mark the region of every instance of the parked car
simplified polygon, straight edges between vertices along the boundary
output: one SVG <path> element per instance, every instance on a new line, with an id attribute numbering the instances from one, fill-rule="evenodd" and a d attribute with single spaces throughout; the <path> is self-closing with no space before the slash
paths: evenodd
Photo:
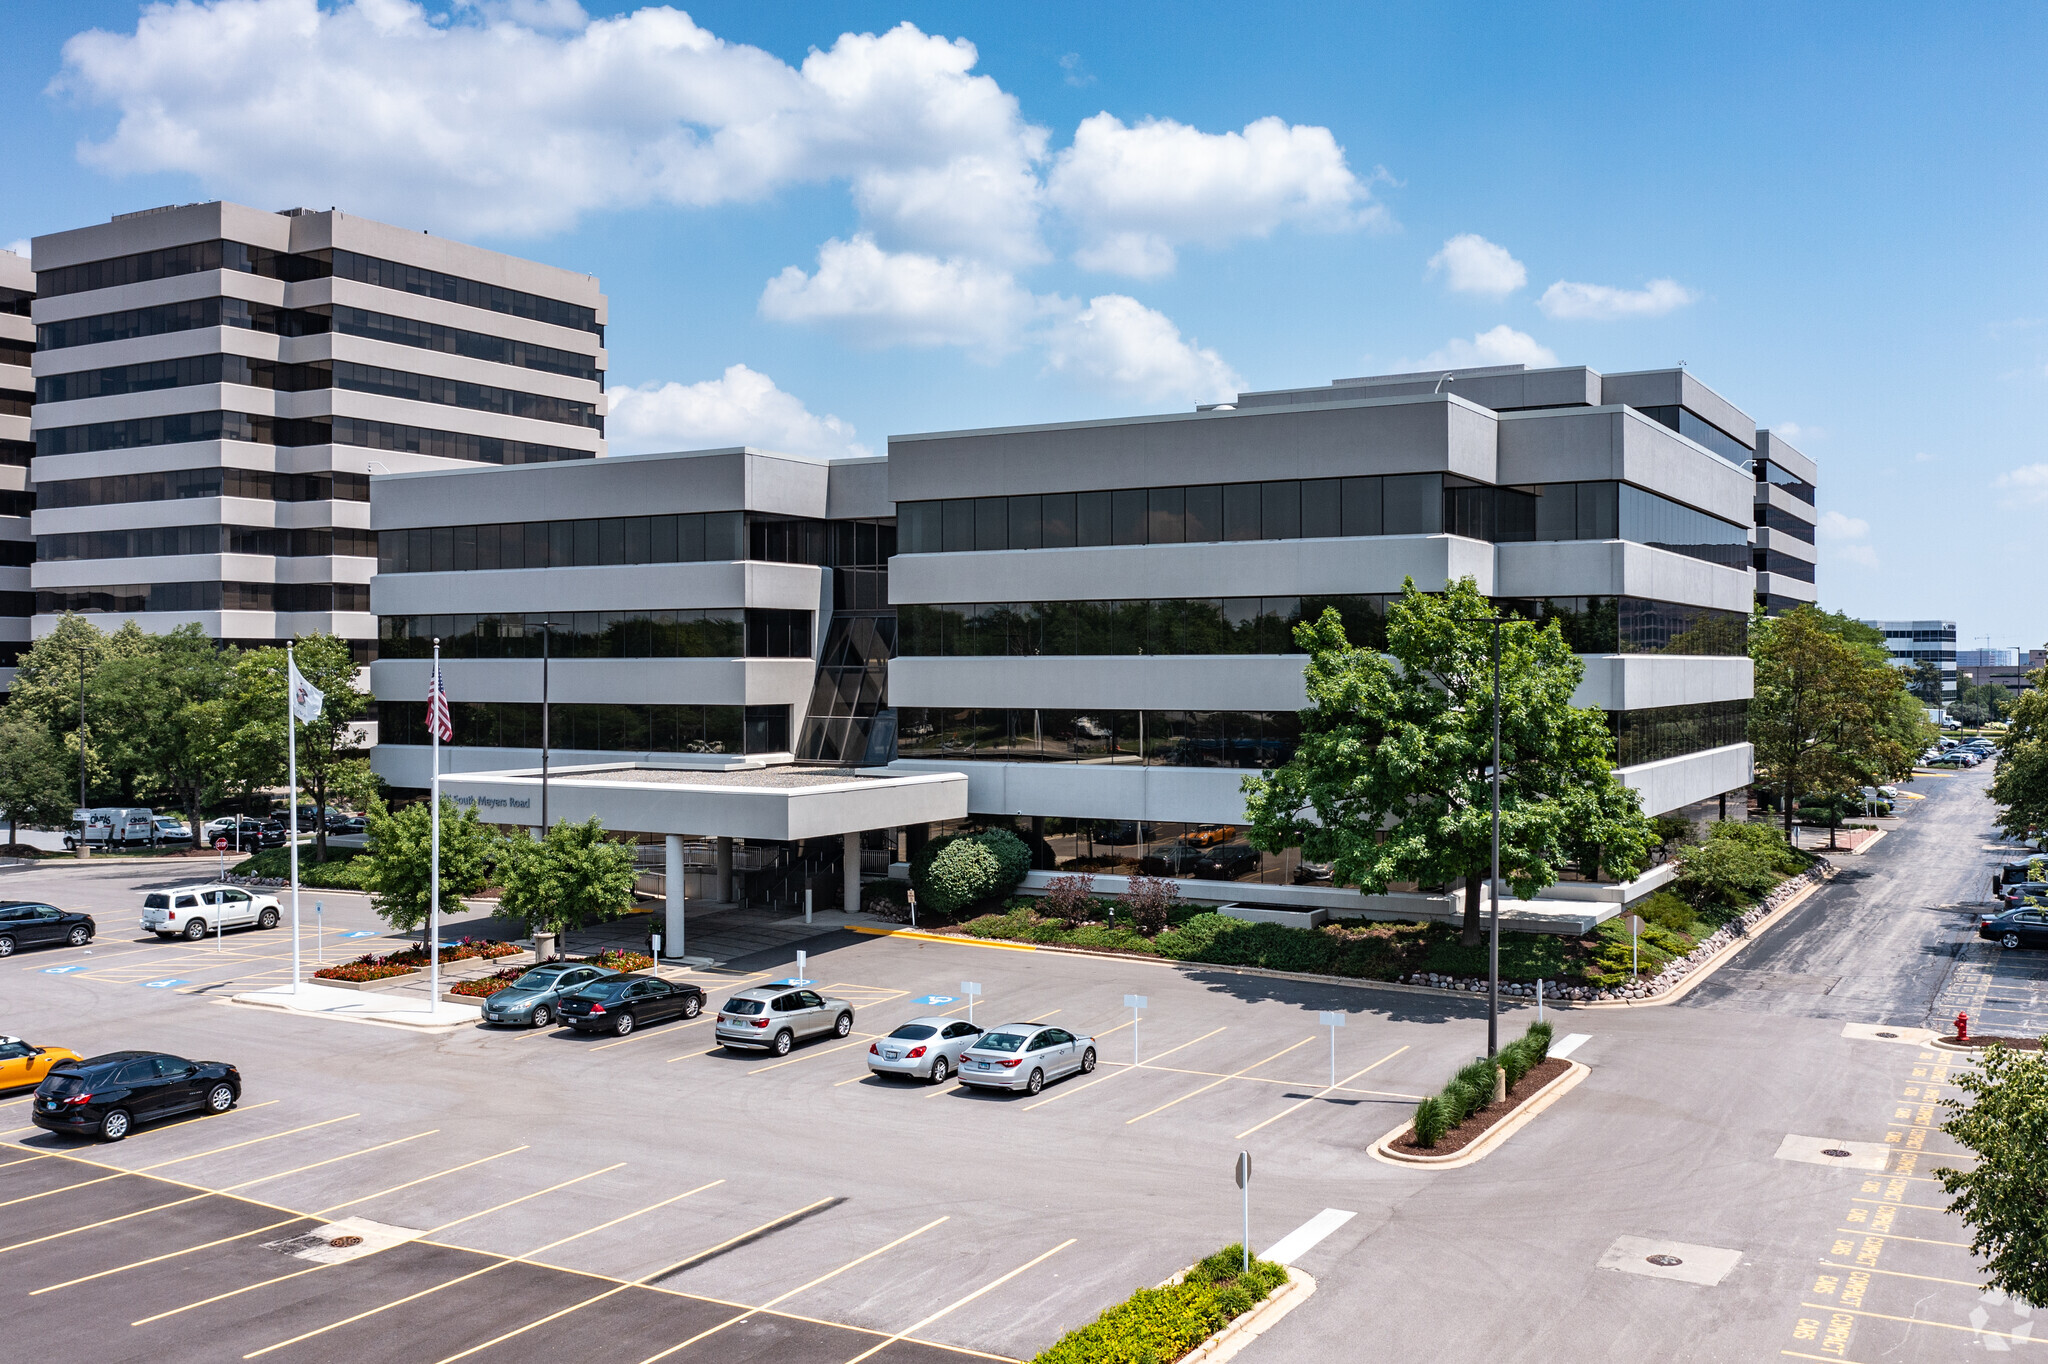
<path id="1" fill-rule="evenodd" d="M 696 986 L 638 974 L 616 974 L 585 984 L 579 990 L 560 999 L 556 1009 L 561 1019 L 579 1031 L 611 1031 L 622 1037 L 631 1033 L 637 1026 L 677 1017 L 694 1018 L 703 1010 L 705 993 Z"/>
<path id="2" fill-rule="evenodd" d="M 196 1109 L 217 1113 L 228 1112 L 239 1100 L 242 1082 L 236 1066 L 220 1062 L 196 1062 L 163 1053 L 120 1051 L 54 1067 L 38 1086 L 32 1108 L 33 1125 L 53 1132 L 97 1136 L 109 1142 L 122 1140 L 136 1124 Z"/>
<path id="3" fill-rule="evenodd" d="M 1978 760 L 1972 755 L 1956 750 L 1952 750 L 1932 759 L 1924 761 L 1922 765 L 1931 768 L 1967 768 L 1975 766 Z"/>
<path id="4" fill-rule="evenodd" d="M 1005 1024 L 987 1031 L 962 1056 L 957 1077 L 963 1085 L 1037 1093 L 1049 1082 L 1071 1073 L 1089 1073 L 1095 1068 L 1097 1059 L 1093 1037 L 1078 1037 L 1062 1029 L 1027 1023 Z"/>
<path id="5" fill-rule="evenodd" d="M 1194 863 L 1192 874 L 1195 878 L 1211 880 L 1234 880 L 1256 872 L 1259 868 L 1261 856 L 1258 850 L 1243 842 L 1229 842 L 1211 848 Z"/>
<path id="6" fill-rule="evenodd" d="M 96 923 L 89 914 L 61 910 L 47 903 L 28 901 L 0 901 L 0 958 L 11 956 L 18 948 L 56 944 L 81 947 L 90 943 L 96 934 Z"/>
<path id="7" fill-rule="evenodd" d="M 190 842 L 192 837 L 189 826 L 182 820 L 172 816 L 160 816 L 154 817 L 156 836 L 158 843 L 169 843 Z"/>
<path id="8" fill-rule="evenodd" d="M 720 1007 L 714 1029 L 717 1042 L 730 1049 L 765 1049 L 786 1056 L 798 1040 L 828 1033 L 844 1038 L 852 1031 L 854 1008 L 845 1000 L 820 996 L 816 991 L 783 987 L 765 987 L 739 991 Z"/>
<path id="9" fill-rule="evenodd" d="M 276 929 L 282 913 L 276 897 L 255 894 L 238 887 L 209 882 L 151 891 L 144 895 L 141 928 L 165 938 L 180 936 L 196 941 L 215 929 L 254 927 L 265 929 Z"/>
<path id="10" fill-rule="evenodd" d="M 2048 882 L 2030 880 L 2008 884 L 2001 889 L 1996 898 L 2009 910 L 2020 907 L 2030 898 L 2040 901 L 2048 901 Z"/>
<path id="11" fill-rule="evenodd" d="M 157 840 L 154 811 L 145 808 L 110 807 L 74 810 L 72 827 L 64 837 L 66 850 L 75 850 L 82 840 L 88 846 L 97 845 L 105 848 L 154 845 Z"/>
<path id="12" fill-rule="evenodd" d="M 2007 861 L 1991 873 L 1991 894 L 1994 899 L 2000 898 L 2004 889 L 2008 886 L 2033 879 L 2030 874 L 2035 862 L 2040 861 L 2048 867 L 2048 858 Z"/>
<path id="13" fill-rule="evenodd" d="M 239 847 L 244 851 L 254 851 L 262 848 L 283 847 L 289 841 L 288 832 L 283 825 L 273 820 L 259 820 L 247 817 L 241 817 Z M 233 816 L 208 822 L 202 835 L 209 844 L 220 838 L 226 838 L 231 848 L 237 846 L 236 820 Z"/>
<path id="14" fill-rule="evenodd" d="M 65 1062 L 77 1062 L 82 1059 L 76 1052 L 60 1047 L 37 1047 L 15 1037 L 0 1037 L 0 1092 L 38 1084 L 55 1065 Z"/>
<path id="15" fill-rule="evenodd" d="M 1297 884 L 1306 884 L 1330 882 L 1334 872 L 1333 864 L 1317 862 L 1303 859 L 1297 865 L 1293 878 Z"/>
<path id="16" fill-rule="evenodd" d="M 1981 938 L 1994 940 L 2007 949 L 2026 947 L 2048 947 L 2048 912 L 2038 907 L 2023 907 L 1981 919 L 1977 935 Z"/>
<path id="17" fill-rule="evenodd" d="M 512 985 L 489 996 L 483 1002 L 482 1021 L 487 1024 L 507 1024 L 519 1026 L 544 1027 L 560 1013 L 559 1004 L 561 999 L 598 980 L 620 974 L 613 969 L 581 963 L 556 962 L 537 966 L 521 975 Z"/>
<path id="18" fill-rule="evenodd" d="M 903 1076 L 925 1079 L 935 1084 L 943 1083 L 950 1073 L 958 1069 L 961 1055 L 981 1037 L 983 1030 L 970 1022 L 938 1016 L 911 1019 L 869 1047 L 868 1064 L 871 1071 L 880 1077 Z"/>

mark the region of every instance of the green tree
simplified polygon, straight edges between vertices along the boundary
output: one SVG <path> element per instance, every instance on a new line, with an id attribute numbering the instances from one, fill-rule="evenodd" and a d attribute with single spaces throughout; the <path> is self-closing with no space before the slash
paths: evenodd
<path id="1" fill-rule="evenodd" d="M 102 788 L 109 780 L 109 770 L 96 743 L 91 719 L 94 711 L 95 679 L 99 670 L 115 653 L 115 641 L 84 616 L 67 613 L 21 657 L 8 700 L 9 714 L 33 718 L 64 745 L 72 771 L 76 772 L 81 741 L 85 744 L 87 776 L 90 788 Z M 125 628 L 122 634 L 123 654 L 133 654 L 133 639 Z M 81 714 L 87 721 L 81 734 Z M 81 680 L 84 701 L 81 713 Z"/>
<path id="2" fill-rule="evenodd" d="M 1951 1113 L 1940 1128 L 1978 1156 L 1974 1169 L 1937 1168 L 1934 1173 L 1952 1199 L 1948 1210 L 1960 1216 L 1973 1230 L 1972 1252 L 1986 1261 L 1986 1284 L 2035 1307 L 2048 1307 L 2048 1167 L 2040 1155 L 2048 1146 L 2048 1051 L 2016 1051 L 1996 1044 L 1983 1051 L 1978 1067 L 1957 1069 L 1953 1083 L 1973 1098 L 1942 1100 Z"/>
<path id="3" fill-rule="evenodd" d="M 1843 619 L 1804 605 L 1776 617 L 1754 617 L 1750 628 L 1755 690 L 1748 714 L 1759 782 L 1779 788 L 1786 839 L 1790 842 L 1795 803 L 1804 796 L 1845 791 L 1906 776 L 1931 731 L 1923 719 L 1908 719 L 1902 707 L 1904 675 L 1881 658 L 1881 648 L 1840 628 Z"/>
<path id="4" fill-rule="evenodd" d="M 74 765 L 68 761 L 63 747 L 45 726 L 31 715 L 0 712 L 0 767 L 0 808 L 4 808 L 9 827 L 8 844 L 17 843 L 19 827 L 63 828 L 69 821 L 75 804 Z"/>
<path id="5" fill-rule="evenodd" d="M 1939 665 L 1930 660 L 1922 660 L 1913 664 L 1907 672 L 1909 690 L 1925 707 L 1938 708 L 1943 705 L 1945 697 L 1944 678 Z"/>
<path id="6" fill-rule="evenodd" d="M 410 931 L 426 923 L 433 900 L 431 885 L 432 808 L 424 801 L 391 811 L 374 795 L 368 802 L 369 868 L 363 879 L 377 913 L 396 930 Z M 494 829 L 478 820 L 474 807 L 459 809 L 445 797 L 441 798 L 439 910 L 444 919 L 469 912 L 461 897 L 481 890 L 486 885 L 486 866 L 502 842 Z"/>
<path id="7" fill-rule="evenodd" d="M 196 624 L 187 624 L 167 634 L 148 636 L 142 652 L 110 658 L 94 676 L 102 741 L 110 766 L 170 793 L 186 813 L 195 847 L 202 846 L 201 801 L 231 776 L 227 750 L 228 696 L 235 673 L 235 650 L 222 648 Z"/>
<path id="8" fill-rule="evenodd" d="M 558 820 L 539 840 L 514 836 L 504 841 L 501 911 L 524 921 L 529 933 L 539 931 L 561 932 L 631 910 L 637 872 L 633 847 L 608 838 L 600 821 L 594 817 L 580 825 Z"/>
<path id="9" fill-rule="evenodd" d="M 1333 610 L 1295 628 L 1295 641 L 1310 655 L 1306 670 L 1309 700 L 1296 753 L 1282 769 L 1243 781 L 1253 846 L 1272 852 L 1299 845 L 1305 858 L 1333 864 L 1333 879 L 1369 895 L 1383 893 L 1391 882 L 1465 883 L 1465 945 L 1479 942 L 1481 896 L 1491 850 L 1492 607 L 1468 577 L 1439 594 L 1420 593 L 1410 580 L 1387 614 L 1388 657 L 1352 646 Z M 1635 794 L 1614 777 L 1611 738 L 1603 712 L 1570 704 L 1584 668 L 1554 621 L 1542 627 L 1517 619 L 1501 628 L 1501 863 L 1503 876 L 1516 897 L 1529 900 L 1556 881 L 1561 866 L 1572 860 L 1626 879 L 1644 867 L 1655 836 Z"/>
<path id="10" fill-rule="evenodd" d="M 300 673 L 325 696 L 319 720 L 297 724 L 299 781 L 315 804 L 315 860 L 327 861 L 326 814 L 331 801 L 338 798 L 361 805 L 375 789 L 365 751 L 369 736 L 360 719 L 371 699 L 356 686 L 357 669 L 347 642 L 329 634 L 296 637 L 293 650 Z M 233 741 L 245 779 L 255 784 L 280 784 L 287 778 L 286 733 L 287 659 L 285 649 L 273 647 L 249 651 L 239 662 L 235 689 Z"/>
<path id="11" fill-rule="evenodd" d="M 1999 824 L 2008 838 L 2035 840 L 2048 825 L 2048 665 L 2029 673 L 2030 686 L 2012 702 L 2008 728 L 1987 794 L 1999 807 Z"/>

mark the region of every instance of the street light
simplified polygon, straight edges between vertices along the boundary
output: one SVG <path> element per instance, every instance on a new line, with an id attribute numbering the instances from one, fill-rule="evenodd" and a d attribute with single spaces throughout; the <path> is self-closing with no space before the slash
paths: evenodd
<path id="1" fill-rule="evenodd" d="M 85 681 L 86 661 L 88 650 L 84 645 L 73 646 L 79 657 L 79 805 L 82 811 L 86 805 L 86 762 Z M 82 845 L 86 836 L 86 826 L 81 824 L 80 841 Z"/>
<path id="2" fill-rule="evenodd" d="M 550 748 L 549 669 L 553 621 L 539 622 L 543 638 L 541 763 L 540 826 L 544 837 L 548 828 L 548 780 Z"/>
<path id="3" fill-rule="evenodd" d="M 1489 955 L 1488 1058 L 1496 1057 L 1498 1050 L 1499 962 L 1500 798 L 1501 784 L 1500 755 L 1501 711 L 1500 673 L 1501 629 L 1505 619 L 1496 615 L 1489 618 L 1493 628 L 1492 655 L 1491 853 Z"/>

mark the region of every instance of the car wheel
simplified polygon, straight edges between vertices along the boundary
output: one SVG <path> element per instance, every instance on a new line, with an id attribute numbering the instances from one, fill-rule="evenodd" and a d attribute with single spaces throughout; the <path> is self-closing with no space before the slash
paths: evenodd
<path id="1" fill-rule="evenodd" d="M 1092 1073 L 1098 1063 L 1095 1049 L 1091 1047 L 1085 1049 L 1080 1068 L 1083 1074 Z"/>
<path id="2" fill-rule="evenodd" d="M 189 921 L 183 931 L 184 938 L 193 941 L 202 940 L 207 931 L 207 925 L 203 920 L 195 919 Z"/>
<path id="3" fill-rule="evenodd" d="M 530 1025 L 535 1028 L 542 1028 L 547 1026 L 551 1017 L 550 1009 L 545 1004 L 535 1005 L 530 1018 Z"/>
<path id="4" fill-rule="evenodd" d="M 0 958 L 11 956 L 14 952 L 16 947 L 15 938 L 5 935 L 0 935 Z"/>
<path id="5" fill-rule="evenodd" d="M 99 1134 L 102 1140 L 109 1142 L 117 1142 L 125 1138 L 131 1128 L 131 1118 L 127 1111 L 122 1109 L 113 1109 L 103 1116 L 101 1129 Z"/>
<path id="6" fill-rule="evenodd" d="M 935 1085 L 943 1084 L 949 1076 L 948 1063 L 942 1055 L 934 1060 L 930 1074 L 930 1082 Z"/>
<path id="7" fill-rule="evenodd" d="M 794 1040 L 793 1035 L 789 1030 L 785 1029 L 777 1033 L 772 1044 L 772 1051 L 778 1056 L 787 1056 L 792 1049 Z"/>
<path id="8" fill-rule="evenodd" d="M 700 998 L 693 996 L 685 1000 L 683 1007 L 683 1018 L 688 1019 L 693 1019 L 699 1016 L 702 1010 L 703 1003 Z"/>
<path id="9" fill-rule="evenodd" d="M 852 1028 L 853 1020 L 851 1013 L 842 1013 L 837 1018 L 834 1031 L 837 1037 L 844 1038 L 850 1034 Z"/>
<path id="10" fill-rule="evenodd" d="M 1027 1092 L 1035 1096 L 1042 1091 L 1045 1084 L 1043 1070 L 1035 1068 L 1030 1074 L 1027 1084 Z"/>
<path id="11" fill-rule="evenodd" d="M 2001 937 L 2000 942 L 2002 947 L 2008 949 L 2017 949 L 2020 945 L 2019 934 L 2008 932 Z"/>
<path id="12" fill-rule="evenodd" d="M 635 1024 L 634 1015 L 630 1012 L 624 1012 L 619 1015 L 613 1029 L 617 1035 L 623 1037 L 628 1035 L 633 1031 Z"/>
<path id="13" fill-rule="evenodd" d="M 87 945 L 91 940 L 91 934 L 81 925 L 73 928 L 69 933 L 68 941 L 71 946 L 80 947 Z"/>
<path id="14" fill-rule="evenodd" d="M 257 921 L 257 926 L 261 929 L 268 930 L 275 929 L 279 924 L 280 916 L 276 908 L 266 908 L 260 912 Z"/>
<path id="15" fill-rule="evenodd" d="M 206 1106 L 209 1112 L 217 1114 L 224 1113 L 234 1106 L 237 1100 L 236 1092 L 231 1085 L 224 1082 L 212 1086 L 207 1093 Z"/>

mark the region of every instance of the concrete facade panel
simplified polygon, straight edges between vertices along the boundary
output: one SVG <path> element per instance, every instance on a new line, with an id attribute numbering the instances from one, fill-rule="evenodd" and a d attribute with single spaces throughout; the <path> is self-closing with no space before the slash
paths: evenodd
<path id="1" fill-rule="evenodd" d="M 1261 656 L 896 658 L 889 666 L 889 698 L 896 706 L 1140 710 L 1298 710 L 1307 704 L 1302 655 Z"/>
<path id="2" fill-rule="evenodd" d="M 749 705 L 787 704 L 801 707 L 809 698 L 815 669 L 810 659 L 554 659 L 549 662 L 548 693 L 551 703 L 686 704 Z M 451 701 L 539 702 L 542 698 L 541 661 L 447 659 L 441 665 Z M 425 700 L 431 676 L 431 659 L 379 659 L 370 666 L 374 694 L 388 699 Z"/>
<path id="3" fill-rule="evenodd" d="M 1496 547 L 1499 561 L 1499 595 L 1510 597 L 1598 596 L 1630 596 L 1748 613 L 1753 591 L 1751 570 L 1727 568 L 1667 551 L 1626 541 L 1574 541 L 1503 544 Z"/>

